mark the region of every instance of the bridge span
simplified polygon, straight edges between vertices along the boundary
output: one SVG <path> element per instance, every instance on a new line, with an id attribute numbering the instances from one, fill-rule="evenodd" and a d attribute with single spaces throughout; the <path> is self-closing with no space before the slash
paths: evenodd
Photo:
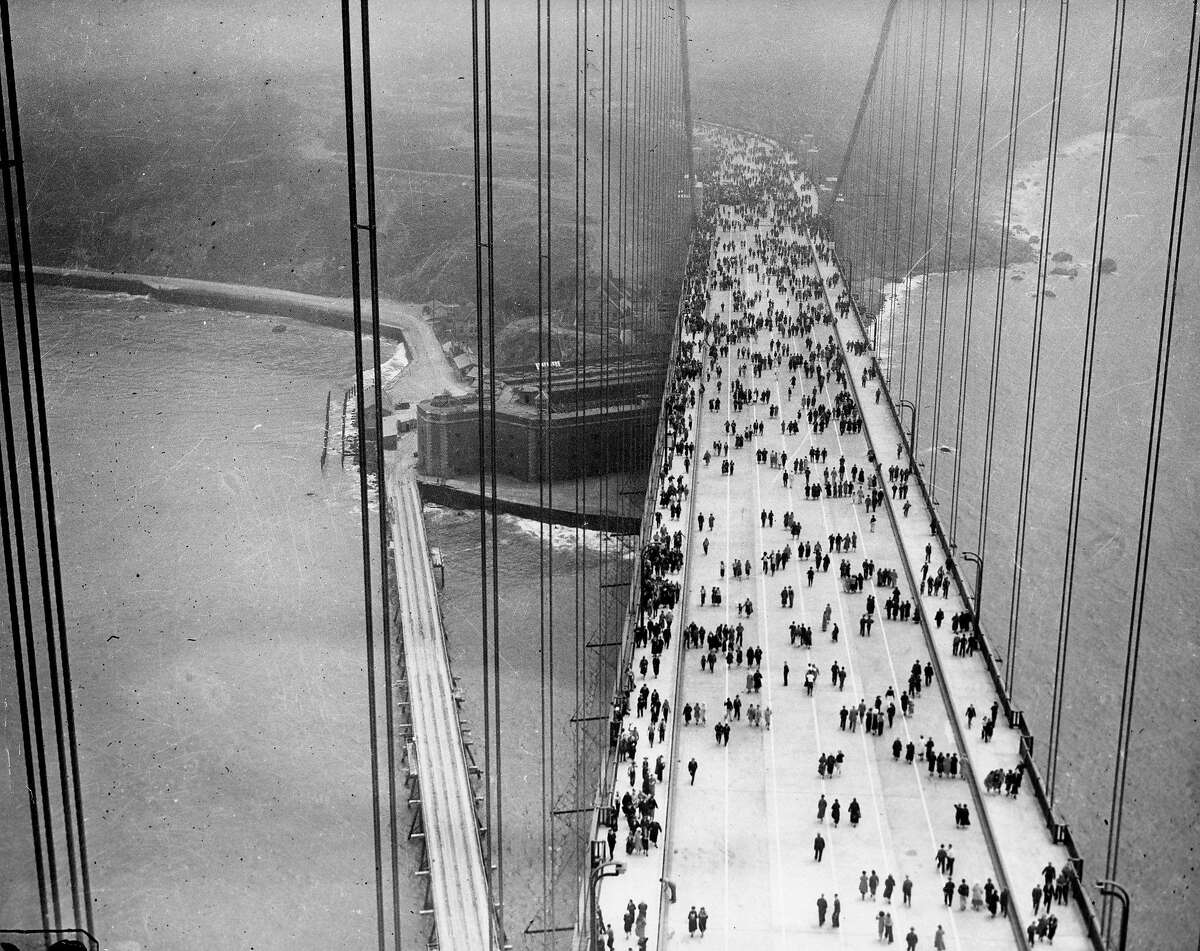
<path id="1" fill-rule="evenodd" d="M 1096 948 L 1090 908 L 1079 900 L 1078 868 L 1033 793 L 1037 782 L 994 682 L 951 555 L 943 541 L 833 253 L 816 229 L 817 192 L 779 148 L 764 139 L 732 135 L 705 213 L 710 243 L 707 270 L 685 285 L 681 345 L 672 373 L 653 539 L 642 562 L 641 613 L 630 656 L 614 786 L 602 791 L 587 902 L 596 948 L 667 948 L 702 939 L 721 948 L 857 948 L 882 940 L 923 949 L 1022 949 L 1052 937 L 1056 948 Z M 1049 876 L 1051 897 L 1034 909 L 1034 899 Z"/>
<path id="2" fill-rule="evenodd" d="M 438 599 L 416 482 L 391 474 L 387 484 L 389 527 L 395 555 L 399 624 L 411 723 L 411 740 L 405 755 L 421 813 L 426 862 L 420 873 L 429 876 L 428 909 L 435 922 L 430 946 L 461 951 L 501 947 L 502 935 L 492 907 L 466 752 L 463 742 Z"/>

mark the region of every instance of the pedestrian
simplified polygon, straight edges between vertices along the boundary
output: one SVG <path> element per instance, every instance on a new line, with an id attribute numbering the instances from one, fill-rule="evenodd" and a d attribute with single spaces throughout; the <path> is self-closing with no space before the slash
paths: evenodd
<path id="1" fill-rule="evenodd" d="M 708 915 L 704 906 L 701 906 L 698 915 L 698 925 L 701 938 L 703 938 L 706 930 L 708 919 Z"/>
<path id="2" fill-rule="evenodd" d="M 814 840 L 814 860 L 818 862 L 822 861 L 823 852 L 825 848 L 825 841 L 819 832 L 818 832 Z"/>
<path id="3" fill-rule="evenodd" d="M 835 892 L 832 910 L 831 924 L 832 928 L 838 928 L 840 924 L 841 905 L 839 896 Z M 1055 927 L 1057 927 L 1057 922 L 1055 919 Z"/>
<path id="4" fill-rule="evenodd" d="M 694 785 L 694 781 L 698 768 L 698 763 L 694 756 L 689 760 L 688 769 L 690 776 L 690 785 Z"/>
<path id="5" fill-rule="evenodd" d="M 877 890 L 879 883 L 879 878 L 875 870 L 872 869 L 869 881 L 871 900 L 874 901 L 876 897 Z"/>
<path id="6" fill-rule="evenodd" d="M 884 915 L 884 911 L 879 911 L 877 915 L 877 933 L 879 942 L 883 942 L 884 940 L 886 929 Z"/>
<path id="7" fill-rule="evenodd" d="M 694 937 L 698 922 L 698 915 L 695 906 L 692 906 L 688 913 L 687 920 L 689 935 L 689 937 Z"/>
<path id="8" fill-rule="evenodd" d="M 915 951 L 919 941 L 918 935 L 916 933 L 915 928 L 911 927 L 906 937 L 906 944 L 908 951 Z"/>
<path id="9" fill-rule="evenodd" d="M 965 878 L 962 878 L 957 890 L 960 901 L 960 910 L 965 910 L 968 897 L 970 893 L 970 888 L 967 883 Z"/>
<path id="10" fill-rule="evenodd" d="M 862 870 L 859 882 L 858 889 L 860 893 L 860 900 L 865 901 L 869 888 L 868 878 L 865 869 Z"/>
<path id="11" fill-rule="evenodd" d="M 943 927 L 939 924 L 934 934 L 933 943 L 934 951 L 946 951 L 945 935 Z"/>
<path id="12" fill-rule="evenodd" d="M 913 884 L 908 875 L 906 875 L 901 887 L 902 890 L 903 904 L 907 906 L 911 906 L 911 900 Z"/>
<path id="13" fill-rule="evenodd" d="M 823 892 L 818 899 L 816 904 L 818 913 L 818 927 L 824 926 L 828 904 Z"/>
<path id="14" fill-rule="evenodd" d="M 895 880 L 893 875 L 889 873 L 884 881 L 883 900 L 890 904 L 895 885 Z"/>
<path id="15" fill-rule="evenodd" d="M 894 943 L 893 921 L 890 912 L 884 914 L 884 937 L 887 944 Z"/>
<path id="16" fill-rule="evenodd" d="M 785 660 L 783 667 L 783 686 L 787 687 L 790 673 L 790 667 Z"/>
<path id="17" fill-rule="evenodd" d="M 827 806 L 826 797 L 822 794 L 821 794 L 818 801 L 817 808 L 817 818 L 818 822 L 824 822 L 824 819 Z"/>

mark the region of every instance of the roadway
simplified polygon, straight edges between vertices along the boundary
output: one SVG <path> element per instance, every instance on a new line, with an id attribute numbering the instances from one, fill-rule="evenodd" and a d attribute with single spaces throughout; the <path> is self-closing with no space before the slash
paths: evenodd
<path id="1" fill-rule="evenodd" d="M 898 445 L 894 422 L 870 398 L 861 408 L 866 432 L 840 433 L 836 417 L 822 432 L 809 425 L 806 395 L 826 409 L 843 390 L 854 396 L 866 358 L 850 357 L 846 380 L 836 378 L 858 326 L 853 319 L 818 323 L 810 334 L 816 347 L 832 342 L 830 357 L 811 357 L 802 334 L 788 338 L 767 329 L 727 347 L 707 369 L 704 392 L 686 418 L 699 457 L 690 474 L 691 491 L 678 524 L 663 520 L 686 533 L 683 602 L 656 689 L 673 700 L 667 790 L 656 792 L 668 839 L 648 856 L 618 854 L 628 871 L 601 881 L 597 903 L 620 948 L 636 946 L 636 935 L 625 940 L 622 917 L 627 900 L 648 904 L 647 948 L 689 942 L 689 910 L 704 908 L 708 914 L 706 940 L 723 948 L 859 947 L 878 939 L 878 915 L 891 914 L 897 944 L 914 928 L 921 948 L 933 948 L 939 926 L 947 949 L 1024 948 L 1033 885 L 1047 861 L 1061 869 L 1067 852 L 1051 843 L 1028 787 L 1016 798 L 986 794 L 972 784 L 990 769 L 1017 766 L 1016 735 L 1000 723 L 988 745 L 953 719 L 971 703 L 984 719 L 996 699 L 981 658 L 952 657 L 949 617 L 964 608 L 955 598 L 915 596 L 909 579 L 920 574 L 928 542 L 933 574 L 944 562 L 919 493 L 910 479 L 910 512 L 891 511 L 887 466 L 907 461 L 881 457 L 882 471 L 868 460 L 868 434 L 883 448 Z M 811 237 L 770 214 L 760 222 L 729 219 L 717 232 L 715 252 L 732 284 L 713 289 L 706 313 L 718 333 L 735 313 L 735 292 L 746 295 L 755 314 L 800 312 L 800 278 L 820 279 L 819 291 L 802 306 L 827 314 L 838 289 L 825 290 L 834 268 L 811 262 L 791 269 L 783 282 L 770 277 L 754 242 L 777 225 L 791 247 L 812 246 Z M 701 650 L 680 651 L 678 631 L 693 621 L 711 632 L 717 624 L 744 625 L 744 647 L 761 647 L 762 692 L 746 692 L 747 664 L 718 659 L 715 672 L 700 670 Z M 872 513 L 851 497 L 806 499 L 803 475 L 792 475 L 793 459 L 809 459 L 810 448 L 828 453 L 810 469 L 815 484 L 844 457 L 847 474 L 856 466 L 883 479 L 885 504 Z M 846 593 L 837 569 L 844 558 L 856 573 L 865 559 L 897 572 L 901 599 L 919 601 L 928 618 L 941 608 L 947 620 L 931 632 L 918 622 L 887 620 L 882 609 L 891 585 Z M 1010 917 L 945 905 L 935 855 L 944 843 L 955 855 L 954 882 L 1011 885 Z M 897 714 L 878 737 L 840 727 L 842 706 L 898 702 L 915 661 L 922 667 L 922 690 L 909 717 Z M 829 570 L 806 575 L 812 561 L 794 557 L 772 576 L 762 571 L 762 554 L 806 542 L 829 551 L 829 535 L 855 537 L 852 552 L 831 551 Z M 768 354 L 773 340 L 822 368 L 824 387 L 778 363 L 755 378 L 749 357 Z M 740 695 L 741 703 L 771 708 L 771 729 L 733 718 L 728 746 L 716 743 L 712 726 L 725 716 L 724 702 Z M 1057 947 L 1091 948 L 1078 910 L 1057 904 Z M 931 740 L 935 753 L 956 754 L 964 764 L 956 779 L 929 773 L 920 756 Z M 872 873 L 897 881 L 892 901 L 859 897 L 860 877 Z M 727 396 L 733 379 L 768 396 L 736 410 Z M 682 726 L 681 711 L 702 701 L 708 709 L 705 726 Z M 818 757 L 842 752 L 845 759 L 838 775 L 818 775 Z M 840 825 L 817 818 L 818 797 L 843 809 Z M 788 625 L 806 623 L 814 632 L 811 648 L 793 643 Z M 868 594 L 877 599 L 869 637 L 859 633 Z M 892 757 L 895 738 L 918 749 L 914 763 Z M 786 468 L 756 461 L 758 450 L 788 454 Z M 781 524 L 784 512 L 793 512 L 802 529 L 798 540 Z M 760 422 L 763 430 L 737 449 L 734 435 Z M 749 560 L 750 576 L 733 580 L 733 560 Z M 716 608 L 700 591 L 717 585 L 725 598 Z M 811 696 L 802 684 L 809 662 L 818 670 Z M 861 806 L 862 820 L 853 827 L 846 816 L 852 799 Z M 818 923 L 817 899 L 823 894 L 830 908 L 824 927 Z M 658 881 L 673 880 L 679 900 L 671 904 Z M 821 862 L 814 859 L 814 838 L 819 832 L 827 842 Z M 844 688 L 831 683 L 834 662 L 847 672 Z M 901 886 L 907 876 L 912 882 L 912 905 L 902 903 Z M 713 529 L 694 530 L 699 514 L 714 516 Z M 971 811 L 968 827 L 955 821 L 959 803 Z M 627 722 L 645 734 L 649 719 L 630 715 Z M 779 591 L 793 588 L 795 605 L 783 608 Z M 841 903 L 839 928 L 830 927 L 835 895 Z M 751 599 L 754 615 L 739 618 L 738 603 Z M 685 767 L 694 757 L 699 768 L 693 785 Z M 781 420 L 796 420 L 798 432 L 781 432 Z M 721 404 L 708 411 L 720 379 Z M 734 463 L 733 475 L 722 474 L 722 458 Z M 728 456 L 718 457 L 713 445 L 727 442 Z M 933 680 L 925 686 L 925 664 L 933 665 Z M 685 473 L 677 455 L 670 472 Z M 618 770 L 617 795 L 627 788 Z"/>
<path id="2" fill-rule="evenodd" d="M 454 695 L 440 612 L 416 483 L 388 478 L 390 532 L 395 548 L 400 627 L 409 696 L 415 763 L 410 760 L 409 769 L 417 774 L 429 868 L 431 903 L 440 947 L 449 951 L 468 951 L 500 947 L 490 925 L 489 891 Z"/>

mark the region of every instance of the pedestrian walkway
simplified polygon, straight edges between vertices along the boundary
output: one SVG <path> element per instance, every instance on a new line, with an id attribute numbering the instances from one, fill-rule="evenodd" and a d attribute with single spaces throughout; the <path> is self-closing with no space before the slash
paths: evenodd
<path id="1" fill-rule="evenodd" d="M 914 490 L 908 517 L 890 513 L 887 469 L 895 460 L 870 457 L 869 439 L 894 449 L 898 437 L 883 408 L 854 395 L 865 359 L 843 353 L 863 345 L 856 321 L 829 318 L 841 285 L 832 265 L 819 265 L 803 208 L 816 209 L 814 190 L 780 188 L 781 164 L 769 146 L 743 138 L 740 154 L 721 169 L 727 182 L 774 189 L 779 203 L 722 208 L 715 236 L 698 376 L 679 426 L 695 446 L 690 473 L 673 452 L 666 473 L 687 476 L 690 489 L 676 529 L 686 533 L 681 603 L 675 612 L 671 648 L 655 686 L 672 704 L 668 793 L 654 792 L 667 830 L 662 849 L 628 859 L 626 875 L 601 880 L 598 901 L 603 918 L 615 931 L 615 947 L 665 947 L 701 938 L 722 948 L 858 947 L 880 939 L 881 916 L 890 916 L 893 939 L 903 946 L 911 926 L 922 948 L 933 948 L 939 926 L 946 948 L 1023 948 L 1033 883 L 1045 865 L 1062 868 L 1066 851 L 1052 845 L 1031 796 L 986 795 L 962 777 L 1017 766 L 1016 736 L 1001 726 L 987 745 L 955 720 L 971 703 L 985 719 L 995 697 L 981 659 L 952 656 L 948 626 L 931 634 L 915 618 L 965 610 L 954 599 L 920 598 L 913 589 L 929 540 L 929 517 Z M 1057 947 L 1089 948 L 1081 916 L 1069 905 L 1055 905 Z M 1011 888 L 1009 918 L 971 905 L 988 880 L 998 889 Z M 943 845 L 952 856 L 954 890 L 947 907 L 937 855 Z M 621 920 L 629 901 L 648 907 L 627 938 Z M 880 735 L 867 734 L 859 712 L 879 708 Z M 886 603 L 919 603 L 921 614 L 896 615 Z M 706 707 L 706 723 L 685 725 L 683 711 Z M 659 877 L 673 882 L 678 901 L 663 898 Z M 727 743 L 715 734 L 731 703 Z M 681 666 L 677 690 L 667 670 L 677 655 Z M 884 500 L 871 506 L 872 477 Z M 965 880 L 968 892 L 965 910 L 956 888 Z M 819 773 L 822 754 L 838 765 Z M 762 649 L 760 664 L 746 657 L 750 648 Z M 814 847 L 818 832 L 825 842 L 818 862 Z M 902 898 L 906 877 L 911 883 L 911 905 Z M 811 664 L 816 673 L 811 691 L 804 684 Z M 759 725 L 750 724 L 751 706 L 760 709 Z M 946 556 L 932 552 L 934 571 Z M 852 801 L 862 814 L 851 823 Z"/>

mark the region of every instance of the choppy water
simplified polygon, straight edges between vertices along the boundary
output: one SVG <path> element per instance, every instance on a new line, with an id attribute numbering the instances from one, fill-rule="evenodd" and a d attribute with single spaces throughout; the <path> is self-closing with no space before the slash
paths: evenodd
<path id="1" fill-rule="evenodd" d="M 40 296 L 45 369 L 85 804 L 98 928 L 110 948 L 311 948 L 369 943 L 373 928 L 370 837 L 356 479 L 333 458 L 323 473 L 320 466 L 326 396 L 353 377 L 351 337 L 338 331 L 268 318 L 162 305 L 131 297 L 44 289 Z M 18 859 L 22 836 L 6 822 L 6 876 L 24 886 L 1 889 L 5 922 L 35 920 L 27 858 Z"/>

